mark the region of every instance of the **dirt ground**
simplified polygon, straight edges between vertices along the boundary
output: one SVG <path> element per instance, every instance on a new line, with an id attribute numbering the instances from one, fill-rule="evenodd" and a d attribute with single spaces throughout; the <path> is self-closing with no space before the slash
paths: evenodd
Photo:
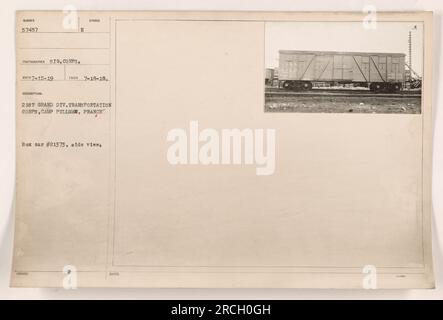
<path id="1" fill-rule="evenodd" d="M 295 96 L 291 97 L 286 96 L 282 97 L 265 97 L 265 112 L 290 112 L 313 113 L 393 113 L 416 114 L 421 113 L 421 99 L 418 97 L 407 98 L 393 97 L 343 97 L 337 96 L 333 97 L 317 96 Z"/>

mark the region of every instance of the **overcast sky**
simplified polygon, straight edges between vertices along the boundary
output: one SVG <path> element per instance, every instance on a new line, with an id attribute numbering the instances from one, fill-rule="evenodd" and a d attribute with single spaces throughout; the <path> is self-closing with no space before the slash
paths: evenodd
<path id="1" fill-rule="evenodd" d="M 408 32 L 412 29 L 412 67 L 418 74 L 422 75 L 423 55 L 423 27 L 421 23 L 398 22 L 377 22 L 376 29 L 365 29 L 362 22 L 268 22 L 265 29 L 266 53 L 266 67 L 278 67 L 278 50 L 308 50 L 331 51 L 374 52 L 406 53 L 406 62 L 408 62 Z M 415 25 L 417 29 L 413 29 Z"/>

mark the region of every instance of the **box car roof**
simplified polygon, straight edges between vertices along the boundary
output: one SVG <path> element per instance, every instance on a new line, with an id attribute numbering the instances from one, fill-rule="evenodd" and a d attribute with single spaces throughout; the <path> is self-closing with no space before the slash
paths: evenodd
<path id="1" fill-rule="evenodd" d="M 362 56 L 377 55 L 401 56 L 405 56 L 405 54 L 403 53 L 397 53 L 375 52 L 353 52 L 331 51 L 316 51 L 294 50 L 279 50 L 280 55 L 281 54 L 306 54 L 327 55 L 358 55 Z"/>

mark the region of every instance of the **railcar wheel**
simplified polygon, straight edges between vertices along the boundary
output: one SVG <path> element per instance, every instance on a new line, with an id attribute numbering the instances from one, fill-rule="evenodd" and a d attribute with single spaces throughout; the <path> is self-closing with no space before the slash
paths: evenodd
<path id="1" fill-rule="evenodd" d="M 310 82 L 303 82 L 302 85 L 302 89 L 306 91 L 311 90 L 312 88 L 312 83 Z"/>
<path id="2" fill-rule="evenodd" d="M 287 90 L 292 89 L 293 86 L 291 81 L 284 81 L 282 87 Z"/>
<path id="3" fill-rule="evenodd" d="M 383 90 L 384 88 L 385 87 L 381 85 L 383 84 L 377 83 L 371 83 L 370 87 L 370 91 L 375 92 L 379 92 Z"/>
<path id="4" fill-rule="evenodd" d="M 399 92 L 401 89 L 401 85 L 398 83 L 393 83 L 392 85 L 391 83 L 390 90 L 392 92 Z"/>

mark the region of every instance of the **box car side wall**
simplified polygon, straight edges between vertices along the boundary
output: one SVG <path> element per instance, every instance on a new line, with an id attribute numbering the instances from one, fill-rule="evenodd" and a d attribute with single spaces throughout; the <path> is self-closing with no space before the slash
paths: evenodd
<path id="1" fill-rule="evenodd" d="M 290 53 L 284 52 L 280 52 L 279 59 L 279 80 L 320 81 L 357 82 L 405 82 L 405 54 L 387 54 L 343 53 L 313 52 L 294 52 Z"/>

